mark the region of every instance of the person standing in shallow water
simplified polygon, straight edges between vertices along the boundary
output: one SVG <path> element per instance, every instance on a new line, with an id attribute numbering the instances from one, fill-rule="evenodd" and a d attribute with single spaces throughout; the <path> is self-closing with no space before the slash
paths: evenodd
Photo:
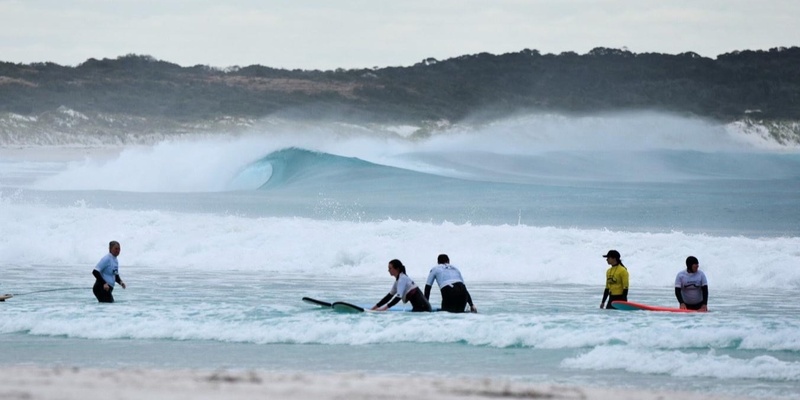
<path id="1" fill-rule="evenodd" d="M 125 289 L 126 285 L 119 275 L 119 268 L 117 258 L 121 251 L 121 247 L 118 241 L 111 241 L 109 244 L 109 253 L 104 256 L 98 263 L 92 272 L 93 276 L 97 279 L 93 287 L 93 292 L 98 301 L 102 303 L 113 303 L 114 299 L 112 294 L 115 284 L 118 283 Z"/>
<path id="2" fill-rule="evenodd" d="M 412 304 L 412 311 L 417 312 L 430 312 L 432 309 L 429 303 L 417 286 L 406 274 L 406 269 L 400 260 L 394 259 L 388 262 L 388 271 L 396 280 L 389 293 L 374 306 L 370 309 L 377 311 L 385 311 L 395 305 L 402 300 L 404 303 L 409 302 Z"/>
<path id="3" fill-rule="evenodd" d="M 703 271 L 699 271 L 699 262 L 697 258 L 693 256 L 689 256 L 686 260 L 686 270 L 681 271 L 677 274 L 675 282 L 675 294 L 681 309 L 686 309 L 702 311 L 707 311 L 708 295 L 708 285 L 706 277 Z"/>
<path id="4" fill-rule="evenodd" d="M 629 286 L 629 275 L 627 269 L 622 262 L 620 253 L 615 250 L 610 250 L 603 257 L 607 259 L 607 264 L 610 266 L 606 272 L 606 284 L 601 303 L 599 308 L 615 309 L 612 304 L 613 301 L 627 301 L 628 290 Z M 608 304 L 605 303 L 608 298 Z"/>

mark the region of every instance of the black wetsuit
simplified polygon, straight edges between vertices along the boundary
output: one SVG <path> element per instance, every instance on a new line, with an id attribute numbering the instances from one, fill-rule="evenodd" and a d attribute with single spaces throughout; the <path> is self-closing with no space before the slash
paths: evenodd
<path id="1" fill-rule="evenodd" d="M 422 292 L 419 288 L 415 288 L 406 293 L 406 300 L 412 304 L 412 312 L 431 312 L 432 310 L 429 302 L 425 298 Z M 376 304 L 376 307 L 380 307 L 388 303 L 388 307 L 390 308 L 398 303 L 402 299 L 392 294 L 388 294 Z"/>
<path id="2" fill-rule="evenodd" d="M 709 286 L 705 285 L 701 287 L 703 298 L 702 302 L 694 304 L 685 303 L 681 292 L 681 288 L 677 287 L 675 289 L 675 294 L 678 302 L 684 304 L 687 309 L 694 310 L 698 310 L 707 305 L 708 301 L 708 287 Z"/>
<path id="3" fill-rule="evenodd" d="M 440 292 L 442 297 L 441 310 L 454 313 L 464 313 L 468 302 L 471 306 L 472 302 L 471 297 L 464 283 L 460 282 L 455 283 L 442 287 Z"/>
<path id="4" fill-rule="evenodd" d="M 105 281 L 102 277 L 99 271 L 93 269 L 92 273 L 96 280 L 95 284 L 94 284 L 92 289 L 95 296 L 99 302 L 104 303 L 113 303 L 114 299 L 112 293 L 114 288 L 110 286 L 108 291 L 104 290 Z M 121 278 L 117 274 L 115 278 L 116 283 L 121 283 Z"/>

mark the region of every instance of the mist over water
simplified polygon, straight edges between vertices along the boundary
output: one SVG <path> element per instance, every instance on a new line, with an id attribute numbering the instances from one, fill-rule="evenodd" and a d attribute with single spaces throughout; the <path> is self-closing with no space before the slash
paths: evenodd
<path id="1" fill-rule="evenodd" d="M 254 179 L 249 188 L 236 178 L 256 161 L 277 151 L 293 148 L 348 158 L 355 158 L 375 164 L 435 175 L 479 180 L 536 183 L 543 181 L 657 182 L 712 178 L 764 179 L 797 178 L 798 149 L 784 147 L 702 120 L 691 120 L 653 113 L 599 117 L 531 116 L 476 126 L 457 126 L 429 137 L 409 138 L 392 133 L 390 127 L 368 130 L 357 126 L 333 124 L 319 126 L 287 125 L 243 135 L 165 140 L 155 145 L 110 150 L 108 155 L 100 154 L 69 164 L 67 170 L 36 183 L 35 187 L 48 190 L 113 190 L 143 192 L 208 192 L 257 188 L 269 178 L 269 170 L 264 171 L 263 181 Z"/>

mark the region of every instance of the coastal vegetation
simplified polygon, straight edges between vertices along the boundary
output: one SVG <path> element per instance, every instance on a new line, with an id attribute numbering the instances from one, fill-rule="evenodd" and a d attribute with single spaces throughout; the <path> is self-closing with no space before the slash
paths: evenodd
<path id="1" fill-rule="evenodd" d="M 800 120 L 800 47 L 737 51 L 709 58 L 690 52 L 678 54 L 635 53 L 622 49 L 598 48 L 582 55 L 571 52 L 547 55 L 531 49 L 499 55 L 482 53 L 441 60 L 430 58 L 411 66 L 326 70 L 287 70 L 258 65 L 222 68 L 200 65 L 185 67 L 145 55 L 128 55 L 113 59 L 90 59 L 76 66 L 64 66 L 49 62 L 26 64 L 0 62 L 0 114 L 43 121 L 56 110 L 73 110 L 88 118 L 117 118 L 144 130 L 149 119 L 187 124 L 202 121 L 253 119 L 275 116 L 307 120 L 332 119 L 423 125 L 432 121 L 490 120 L 521 112 L 588 113 L 645 110 L 712 119 L 724 123 L 746 120 L 777 124 Z"/>

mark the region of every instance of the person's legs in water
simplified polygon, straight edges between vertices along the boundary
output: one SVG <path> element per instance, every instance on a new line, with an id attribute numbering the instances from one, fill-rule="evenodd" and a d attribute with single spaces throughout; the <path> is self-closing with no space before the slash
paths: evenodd
<path id="1" fill-rule="evenodd" d="M 419 289 L 413 289 L 407 296 L 408 300 L 412 305 L 412 312 L 431 312 L 432 310 L 430 304 Z"/>
<path id="2" fill-rule="evenodd" d="M 441 289 L 442 301 L 442 311 L 445 311 L 455 313 L 464 313 L 467 303 L 466 288 L 462 283 L 457 283 L 455 284 L 446 286 Z"/>
<path id="3" fill-rule="evenodd" d="M 620 295 L 610 295 L 608 301 L 606 308 L 607 309 L 616 309 L 612 304 L 613 301 L 627 301 L 627 300 L 624 296 Z"/>
<path id="4" fill-rule="evenodd" d="M 97 299 L 101 303 L 113 303 L 114 299 L 112 294 L 113 288 L 107 291 L 103 288 L 104 282 L 100 281 L 96 281 L 95 285 L 93 287 L 93 293 Z"/>

